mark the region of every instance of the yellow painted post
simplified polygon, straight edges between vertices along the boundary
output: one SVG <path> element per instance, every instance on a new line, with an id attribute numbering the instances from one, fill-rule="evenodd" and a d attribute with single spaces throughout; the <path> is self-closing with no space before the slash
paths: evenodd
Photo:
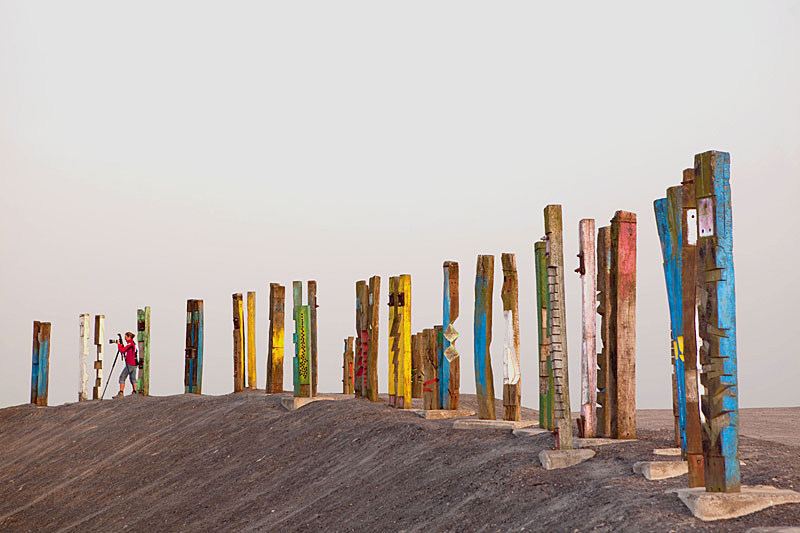
<path id="1" fill-rule="evenodd" d="M 244 388 L 244 360 L 243 356 L 244 342 L 244 337 L 243 326 L 244 326 L 242 293 L 236 293 L 232 295 L 233 317 L 233 364 L 234 392 L 241 392 Z"/>
<path id="2" fill-rule="evenodd" d="M 255 328 L 256 298 L 256 293 L 251 291 L 247 293 L 247 353 L 248 387 L 253 390 L 257 389 L 256 372 L 256 332 Z"/>
<path id="3" fill-rule="evenodd" d="M 397 395 L 398 399 L 397 407 L 408 409 L 412 407 L 411 351 L 411 277 L 408 273 L 399 276 L 397 283 L 398 287 L 399 301 L 398 309 L 400 316 L 395 318 L 399 323 L 401 340 L 399 344 L 398 371 L 399 375 Z"/>
<path id="4" fill-rule="evenodd" d="M 277 283 L 270 283 L 270 312 L 269 316 L 270 328 L 270 339 L 267 369 L 267 380 L 266 389 L 267 393 L 279 393 L 283 392 L 283 365 L 284 357 L 285 287 Z"/>
<path id="5" fill-rule="evenodd" d="M 397 360 L 398 356 L 395 338 L 398 337 L 399 325 L 396 319 L 396 309 L 395 304 L 398 281 L 398 277 L 394 276 L 389 278 L 389 299 L 388 303 L 389 307 L 388 319 L 389 325 L 388 343 L 389 349 L 388 357 L 389 373 L 389 382 L 388 386 L 389 402 L 389 406 L 396 406 L 397 386 L 398 373 L 397 370 Z"/>

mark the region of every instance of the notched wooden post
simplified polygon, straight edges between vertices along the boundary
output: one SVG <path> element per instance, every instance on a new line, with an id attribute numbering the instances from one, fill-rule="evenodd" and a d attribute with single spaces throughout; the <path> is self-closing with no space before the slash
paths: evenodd
<path id="1" fill-rule="evenodd" d="M 94 338 L 94 343 L 96 347 L 96 359 L 94 363 L 95 377 L 95 383 L 93 389 L 93 399 L 99 399 L 102 392 L 103 368 L 103 351 L 105 335 L 104 326 L 105 315 L 95 315 Z"/>
<path id="2" fill-rule="evenodd" d="M 492 299 L 494 275 L 494 255 L 479 255 L 477 259 L 475 285 L 474 334 L 474 357 L 476 389 L 479 419 L 495 420 L 495 404 L 493 380 L 490 352 L 490 347 L 492 335 Z"/>
<path id="3" fill-rule="evenodd" d="M 581 276 L 582 294 L 582 341 L 581 364 L 581 422 L 582 436 L 592 438 L 597 436 L 597 421 L 596 414 L 597 392 L 597 362 L 596 329 L 597 303 L 597 283 L 595 263 L 595 219 L 582 219 L 579 223 L 579 267 L 575 270 Z"/>
<path id="4" fill-rule="evenodd" d="M 616 387 L 615 376 L 611 371 L 610 353 L 611 309 L 612 308 L 610 279 L 611 259 L 610 236 L 611 230 L 610 225 L 598 228 L 597 241 L 597 312 L 601 317 L 599 330 L 602 349 L 597 355 L 597 408 L 596 412 L 597 420 L 597 432 L 598 436 L 609 438 L 613 437 L 611 420 L 614 416 L 615 408 Z"/>
<path id="5" fill-rule="evenodd" d="M 504 377 L 503 392 L 504 420 L 515 421 L 521 420 L 521 387 L 519 313 L 518 308 L 518 281 L 515 255 L 510 253 L 502 253 L 501 258 L 504 279 L 501 291 L 501 296 L 503 304 L 504 326 Z"/>

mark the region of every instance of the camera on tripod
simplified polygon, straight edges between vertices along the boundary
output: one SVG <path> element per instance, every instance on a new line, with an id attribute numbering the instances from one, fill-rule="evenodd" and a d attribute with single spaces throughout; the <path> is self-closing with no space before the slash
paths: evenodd
<path id="1" fill-rule="evenodd" d="M 116 339 L 111 339 L 109 340 L 109 344 L 123 343 L 122 342 L 122 336 L 119 332 L 118 334 L 118 340 Z"/>

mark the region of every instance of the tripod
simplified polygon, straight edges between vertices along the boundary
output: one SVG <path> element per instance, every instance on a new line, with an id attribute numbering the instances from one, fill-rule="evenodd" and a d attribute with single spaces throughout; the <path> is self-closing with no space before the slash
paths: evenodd
<path id="1" fill-rule="evenodd" d="M 119 347 L 118 347 L 116 355 L 107 379 L 106 384 L 103 390 L 103 392 L 100 398 L 100 400 L 104 399 L 104 395 L 106 391 L 111 378 L 113 374 L 113 371 L 117 361 L 120 354 Z"/>

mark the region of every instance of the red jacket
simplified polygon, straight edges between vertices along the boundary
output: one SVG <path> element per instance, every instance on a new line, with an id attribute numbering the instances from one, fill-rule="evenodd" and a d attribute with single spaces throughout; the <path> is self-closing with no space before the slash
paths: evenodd
<path id="1" fill-rule="evenodd" d="M 132 339 L 128 344 L 123 347 L 121 343 L 118 342 L 119 350 L 123 356 L 127 365 L 136 365 L 136 350 L 135 343 Z"/>

